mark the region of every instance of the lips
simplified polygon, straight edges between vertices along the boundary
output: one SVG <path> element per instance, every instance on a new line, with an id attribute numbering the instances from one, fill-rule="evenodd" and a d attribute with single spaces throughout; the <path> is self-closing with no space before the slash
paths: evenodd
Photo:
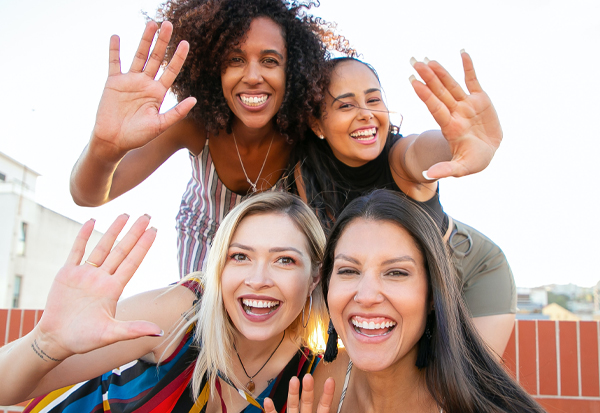
<path id="1" fill-rule="evenodd" d="M 269 94 L 238 94 L 239 98 L 242 103 L 247 106 L 252 107 L 258 107 L 266 103 L 269 98 Z"/>
<path id="2" fill-rule="evenodd" d="M 278 309 L 281 303 L 280 301 L 276 300 L 254 299 L 245 298 L 241 298 L 240 300 L 242 307 L 246 314 L 253 316 L 264 316 L 272 313 Z"/>
<path id="3" fill-rule="evenodd" d="M 352 316 L 349 321 L 356 332 L 361 335 L 368 337 L 378 337 L 387 335 L 396 327 L 397 323 L 393 320 L 386 317 L 374 317 Z"/>
<path id="4" fill-rule="evenodd" d="M 358 130 L 355 131 L 351 133 L 350 134 L 351 137 L 359 141 L 365 141 L 372 140 L 375 136 L 377 133 L 377 127 L 371 127 L 369 128 L 365 128 Z"/>

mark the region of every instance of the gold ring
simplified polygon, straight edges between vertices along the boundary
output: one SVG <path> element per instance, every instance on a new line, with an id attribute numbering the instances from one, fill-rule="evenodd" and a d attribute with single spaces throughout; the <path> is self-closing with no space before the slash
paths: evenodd
<path id="1" fill-rule="evenodd" d="M 100 266 L 96 264 L 87 260 L 86 259 L 85 263 L 97 268 Z"/>

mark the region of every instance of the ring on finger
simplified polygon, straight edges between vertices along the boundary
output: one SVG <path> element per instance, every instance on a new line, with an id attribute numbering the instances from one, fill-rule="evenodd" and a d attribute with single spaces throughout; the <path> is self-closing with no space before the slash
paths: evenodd
<path id="1" fill-rule="evenodd" d="M 99 265 L 94 263 L 87 260 L 86 259 L 85 263 L 97 268 L 99 267 Z"/>

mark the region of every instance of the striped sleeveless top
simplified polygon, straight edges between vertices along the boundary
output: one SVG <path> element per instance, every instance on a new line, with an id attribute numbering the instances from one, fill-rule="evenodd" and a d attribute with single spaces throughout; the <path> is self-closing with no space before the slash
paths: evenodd
<path id="1" fill-rule="evenodd" d="M 238 194 L 228 189 L 219 178 L 213 163 L 209 148 L 209 141 L 208 136 L 202 152 L 196 156 L 190 153 L 192 169 L 192 176 L 184 193 L 176 219 L 179 270 L 181 278 L 192 272 L 204 269 L 205 261 L 213 239 L 220 223 L 229 211 L 251 195 L 251 193 L 244 195 Z M 270 190 L 283 191 L 285 187 L 282 177 Z"/>

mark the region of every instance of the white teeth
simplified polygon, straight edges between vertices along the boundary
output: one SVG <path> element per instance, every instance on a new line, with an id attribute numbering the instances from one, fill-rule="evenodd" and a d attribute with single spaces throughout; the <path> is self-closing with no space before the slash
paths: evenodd
<path id="1" fill-rule="evenodd" d="M 253 96 L 246 96 L 240 95 L 240 98 L 245 105 L 252 106 L 258 106 L 262 104 L 267 101 L 268 97 L 268 95 Z"/>
<path id="2" fill-rule="evenodd" d="M 353 325 L 359 328 L 372 330 L 379 329 L 388 328 L 392 327 L 396 325 L 396 323 L 392 321 L 388 321 L 381 323 L 374 323 L 372 320 L 371 322 L 363 321 L 362 322 L 352 318 L 351 321 Z"/>
<path id="3" fill-rule="evenodd" d="M 350 135 L 351 137 L 356 138 L 361 137 L 361 136 L 370 138 L 377 133 L 377 128 L 373 127 L 374 128 L 360 130 L 352 133 Z"/>
<path id="4" fill-rule="evenodd" d="M 270 308 L 279 305 L 279 301 L 254 300 L 248 299 L 243 299 L 242 301 L 243 305 L 250 307 L 259 308 Z"/>

